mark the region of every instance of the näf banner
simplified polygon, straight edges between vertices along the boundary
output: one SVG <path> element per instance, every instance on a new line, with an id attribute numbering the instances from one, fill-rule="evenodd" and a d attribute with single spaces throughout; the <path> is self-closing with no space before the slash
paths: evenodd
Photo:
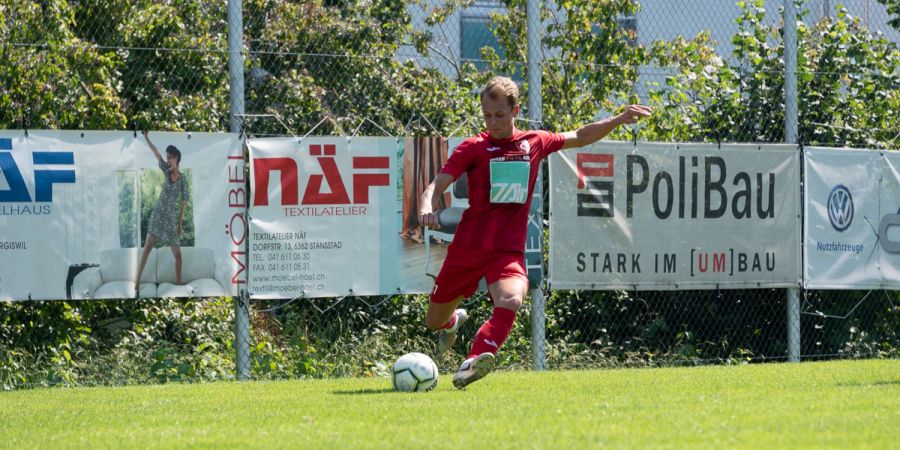
<path id="1" fill-rule="evenodd" d="M 551 289 L 685 289 L 787 287 L 800 285 L 800 220 L 799 153 L 796 145 L 729 145 L 630 143 L 602 142 L 589 147 L 562 151 L 550 157 L 550 216 L 549 277 Z"/>
<path id="2" fill-rule="evenodd" d="M 468 204 L 467 180 L 462 176 L 437 200 L 441 226 L 433 230 L 418 224 L 419 199 L 462 139 L 433 137 L 404 138 L 376 137 L 308 137 L 301 140 L 280 138 L 249 140 L 251 175 L 249 291 L 252 298 L 269 299 L 305 297 L 309 298 L 426 293 L 432 290 L 434 277 L 439 273 L 457 225 Z"/>
<path id="3" fill-rule="evenodd" d="M 805 287 L 812 289 L 868 289 L 877 288 L 900 289 L 900 153 L 884 151 L 809 147 L 805 149 L 805 229 L 806 243 L 804 267 Z"/>
<path id="4" fill-rule="evenodd" d="M 400 147 L 396 138 L 313 138 L 301 140 L 295 138 L 250 140 L 252 201 L 250 207 L 250 278 L 249 291 L 254 298 L 333 297 L 380 294 L 383 286 L 397 286 L 396 246 L 399 230 L 397 188 L 397 154 Z"/>
<path id="5" fill-rule="evenodd" d="M 235 240 L 245 239 L 246 227 L 242 222 L 245 207 L 243 157 L 238 135 L 221 133 L 151 133 L 147 136 L 133 132 L 25 131 L 0 131 L 0 285 L 0 300 L 33 300 L 156 297 L 199 297 L 233 295 L 243 282 L 244 244 Z"/>

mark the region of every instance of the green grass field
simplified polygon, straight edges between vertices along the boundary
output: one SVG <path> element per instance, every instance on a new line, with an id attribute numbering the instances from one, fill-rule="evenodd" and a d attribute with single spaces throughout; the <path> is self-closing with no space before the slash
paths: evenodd
<path id="1" fill-rule="evenodd" d="M 445 373 L 434 392 L 410 394 L 392 392 L 389 379 L 353 379 L 304 381 L 224 383 L 103 388 L 45 389 L 0 393 L 0 448 L 121 447 L 365 448 L 595 448 L 599 447 L 766 448 L 898 448 L 900 444 L 900 359 L 811 363 L 555 372 L 498 372 L 462 391 L 456 391 Z"/>

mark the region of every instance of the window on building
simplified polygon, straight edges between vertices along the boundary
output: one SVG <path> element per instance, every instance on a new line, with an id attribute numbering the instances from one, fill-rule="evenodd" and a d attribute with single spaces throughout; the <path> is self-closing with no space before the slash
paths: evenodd
<path id="1" fill-rule="evenodd" d="M 501 59 L 505 57 L 504 53 L 490 27 L 491 22 L 489 17 L 485 16 L 468 15 L 463 15 L 461 22 L 460 56 L 463 63 L 473 63 L 479 71 L 487 69 L 487 63 L 483 61 L 481 49 L 485 47 L 493 48 Z"/>

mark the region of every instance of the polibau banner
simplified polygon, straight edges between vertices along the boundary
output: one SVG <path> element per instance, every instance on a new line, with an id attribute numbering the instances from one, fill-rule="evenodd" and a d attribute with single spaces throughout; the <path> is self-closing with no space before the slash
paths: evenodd
<path id="1" fill-rule="evenodd" d="M 249 289 L 251 297 L 265 299 L 305 297 L 309 298 L 424 293 L 431 291 L 464 210 L 468 207 L 468 183 L 464 176 L 451 185 L 438 202 L 439 228 L 423 228 L 418 222 L 419 198 L 463 139 L 434 137 L 403 138 L 373 137 L 308 137 L 303 139 L 248 139 L 251 162 L 251 179 Z M 539 220 L 531 219 L 525 253 L 529 278 L 536 287 L 542 276 L 541 229 Z M 540 190 L 536 190 L 532 210 L 540 214 Z"/>
<path id="2" fill-rule="evenodd" d="M 805 225 L 806 245 L 804 263 L 805 286 L 812 289 L 843 289 L 900 288 L 900 153 L 886 151 L 822 148 L 810 147 L 805 150 Z"/>
<path id="3" fill-rule="evenodd" d="M 562 151 L 550 157 L 550 231 L 549 280 L 552 289 L 691 289 L 781 287 L 800 285 L 800 228 L 799 153 L 796 145 L 729 145 L 625 143 L 602 142 L 589 147 Z"/>
<path id="4" fill-rule="evenodd" d="M 217 133 L 149 133 L 149 138 L 133 132 L 75 131 L 28 131 L 0 131 L 0 269 L 0 300 L 36 300 L 104 298 L 128 298 L 139 297 L 195 297 L 233 295 L 243 282 L 245 225 L 244 160 L 238 135 Z M 157 148 L 164 165 L 154 156 L 151 143 Z"/>

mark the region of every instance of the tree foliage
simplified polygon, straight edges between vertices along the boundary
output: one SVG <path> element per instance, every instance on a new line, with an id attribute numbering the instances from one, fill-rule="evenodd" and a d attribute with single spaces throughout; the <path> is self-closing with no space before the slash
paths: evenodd
<path id="1" fill-rule="evenodd" d="M 0 57 L 4 62 L 0 75 L 0 128 L 19 128 L 23 123 L 32 128 L 67 129 L 126 129 L 130 124 L 146 129 L 177 130 L 221 130 L 227 121 L 228 101 L 225 41 L 225 9 L 222 3 L 179 1 L 160 2 L 149 0 L 126 2 L 111 0 L 67 1 L 63 0 L 26 1 L 3 0 L 0 4 Z"/>

